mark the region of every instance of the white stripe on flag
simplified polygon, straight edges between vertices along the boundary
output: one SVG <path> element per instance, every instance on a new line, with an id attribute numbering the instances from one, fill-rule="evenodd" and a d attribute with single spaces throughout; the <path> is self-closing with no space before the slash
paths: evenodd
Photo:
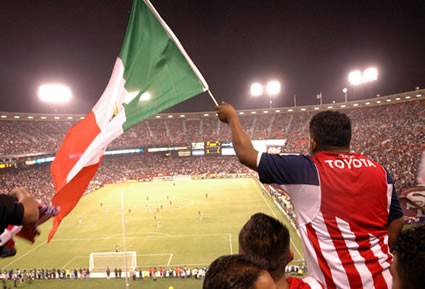
<path id="1" fill-rule="evenodd" d="M 103 155 L 108 144 L 123 133 L 122 125 L 126 120 L 125 110 L 122 108 L 121 104 L 127 93 L 124 87 L 125 81 L 123 78 L 124 68 L 122 61 L 118 58 L 115 63 L 112 75 L 105 91 L 93 108 L 93 112 L 95 116 L 98 127 L 99 125 L 100 132 L 83 153 L 79 159 L 70 171 L 67 177 L 67 181 L 68 183 L 85 167 L 98 163 Z M 118 106 L 120 109 L 119 113 L 112 119 L 114 111 Z"/>
<path id="2" fill-rule="evenodd" d="M 121 103 L 122 104 L 126 96 L 125 88 L 124 87 L 125 83 L 124 74 L 124 67 L 123 63 L 120 58 L 117 58 L 109 81 L 107 86 L 104 91 L 102 95 L 92 109 L 92 110 L 95 115 L 98 126 L 102 130 L 108 125 L 116 108 L 122 109 Z"/>

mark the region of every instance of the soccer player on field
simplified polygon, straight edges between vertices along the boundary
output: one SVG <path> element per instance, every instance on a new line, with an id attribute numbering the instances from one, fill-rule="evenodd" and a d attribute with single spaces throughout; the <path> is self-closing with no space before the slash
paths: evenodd
<path id="1" fill-rule="evenodd" d="M 390 289 L 392 284 L 392 278 L 389 269 L 392 259 L 390 248 L 397 237 L 403 225 L 403 215 L 392 178 L 384 168 L 374 161 L 360 154 L 350 152 L 351 130 L 351 122 L 347 115 L 336 111 L 324 111 L 314 115 L 309 124 L 310 136 L 310 155 L 276 155 L 261 153 L 255 150 L 249 138 L 243 129 L 236 111 L 230 104 L 224 103 L 216 107 L 219 119 L 230 126 L 233 145 L 240 162 L 259 173 L 260 181 L 264 183 L 273 183 L 282 187 L 291 197 L 296 209 L 298 227 L 302 240 L 309 275 L 319 280 L 328 288 L 361 288 Z"/>

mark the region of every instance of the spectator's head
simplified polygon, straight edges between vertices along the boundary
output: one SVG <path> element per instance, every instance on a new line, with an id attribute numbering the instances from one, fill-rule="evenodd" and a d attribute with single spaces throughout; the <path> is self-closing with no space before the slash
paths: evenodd
<path id="1" fill-rule="evenodd" d="M 212 262 L 205 276 L 203 285 L 203 289 L 276 289 L 276 285 L 270 275 L 266 270 L 266 266 L 265 261 L 252 256 L 240 255 L 226 255 L 219 258 Z"/>
<path id="2" fill-rule="evenodd" d="M 310 133 L 310 147 L 311 153 L 327 150 L 327 151 L 338 150 L 338 151 L 345 150 L 349 150 L 352 132 L 351 121 L 347 115 L 336 111 L 327 110 L 318 113 L 311 118 L 309 127 Z"/>
<path id="3" fill-rule="evenodd" d="M 393 289 L 420 289 L 424 288 L 425 264 L 425 225 L 401 232 L 394 246 L 394 259 L 390 269 L 393 276 Z"/>
<path id="4" fill-rule="evenodd" d="M 240 254 L 243 254 L 253 256 L 264 259 L 268 264 L 268 270 L 272 277 L 276 282 L 284 277 L 285 269 L 286 265 L 292 260 L 292 253 L 290 250 L 290 237 L 288 229 L 278 220 L 262 213 L 257 213 L 251 216 L 251 217 L 241 230 L 239 234 L 239 248 Z"/>

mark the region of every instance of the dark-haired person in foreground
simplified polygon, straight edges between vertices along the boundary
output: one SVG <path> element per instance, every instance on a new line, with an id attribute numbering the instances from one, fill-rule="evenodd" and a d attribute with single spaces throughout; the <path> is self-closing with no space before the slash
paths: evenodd
<path id="1" fill-rule="evenodd" d="M 395 244 L 393 254 L 394 252 L 394 260 L 391 266 L 391 272 L 393 276 L 393 285 L 392 289 L 421 289 L 425 288 L 425 225 L 420 225 L 422 226 L 403 231 L 399 236 Z"/>
<path id="2" fill-rule="evenodd" d="M 245 255 L 229 255 L 225 256 L 221 256 L 211 263 L 205 277 L 203 285 L 203 289 L 277 289 L 276 285 L 266 269 L 267 265 L 264 260 L 258 259 L 254 257 Z"/>
<path id="3" fill-rule="evenodd" d="M 239 234 L 239 253 L 245 255 L 253 256 L 267 261 L 267 269 L 276 284 L 278 289 L 312 289 L 314 288 L 321 289 L 325 287 L 312 277 L 307 277 L 303 279 L 290 277 L 288 278 L 285 277 L 285 267 L 293 258 L 293 253 L 290 249 L 290 235 L 288 229 L 278 220 L 272 217 L 262 213 L 255 213 L 242 228 Z"/>
<path id="4" fill-rule="evenodd" d="M 298 227 L 302 240 L 309 275 L 319 280 L 328 288 L 362 288 L 389 289 L 392 285 L 392 278 L 389 269 L 392 259 L 389 248 L 397 237 L 403 225 L 403 215 L 393 181 L 388 172 L 379 164 L 363 155 L 350 152 L 351 130 L 351 122 L 347 115 L 336 111 L 324 111 L 314 115 L 309 124 L 311 155 L 275 155 L 257 152 L 243 129 L 235 109 L 230 104 L 224 103 L 216 107 L 219 119 L 224 123 L 228 123 L 232 134 L 232 142 L 238 158 L 241 163 L 258 172 L 261 182 L 279 184 L 290 196 L 295 206 Z"/>

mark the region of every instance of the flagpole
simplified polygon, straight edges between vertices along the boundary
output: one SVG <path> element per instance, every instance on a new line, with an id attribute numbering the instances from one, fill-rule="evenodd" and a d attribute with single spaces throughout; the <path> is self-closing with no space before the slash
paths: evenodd
<path id="1" fill-rule="evenodd" d="M 216 106 L 218 106 L 219 105 L 217 101 L 210 90 L 209 88 L 208 90 L 207 90 L 211 98 Z"/>
<path id="2" fill-rule="evenodd" d="M 122 223 L 123 241 L 124 258 L 125 264 L 125 288 L 129 288 L 128 273 L 127 255 L 126 242 L 126 237 L 125 239 L 126 233 L 125 225 L 124 206 L 124 197 L 123 190 L 121 187 L 121 207 Z"/>

